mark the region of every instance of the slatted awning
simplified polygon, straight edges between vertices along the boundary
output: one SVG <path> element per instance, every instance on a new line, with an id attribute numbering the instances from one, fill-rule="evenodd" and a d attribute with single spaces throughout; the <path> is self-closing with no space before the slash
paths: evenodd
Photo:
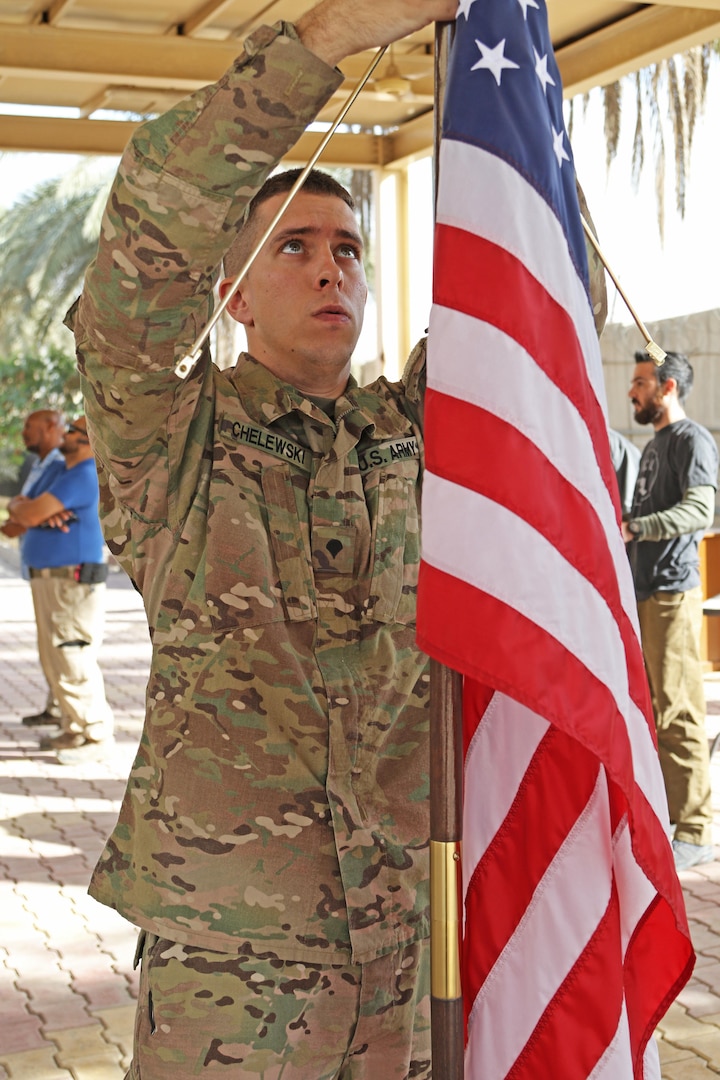
<path id="1" fill-rule="evenodd" d="M 33 112 L 54 106 L 73 111 L 62 117 L 0 115 L 0 149 L 119 154 L 134 125 L 133 120 L 105 118 L 139 116 L 161 112 L 191 90 L 216 79 L 234 59 L 245 36 L 260 23 L 296 19 L 309 3 L 305 0 L 114 0 L 0 0 L 0 105 L 33 106 Z M 621 3 L 610 0 L 548 0 L 552 34 L 567 96 L 613 81 L 642 65 L 720 36 L 720 0 L 671 0 L 664 4 Z M 397 164 L 432 144 L 433 30 L 429 28 L 398 43 L 382 61 L 374 79 L 348 116 L 354 132 L 335 136 L 326 162 L 364 166 Z M 370 55 L 359 55 L 342 63 L 347 82 L 319 119 L 333 119 L 350 86 L 367 66 Z M 301 141 L 296 157 L 307 157 L 307 147 Z"/>

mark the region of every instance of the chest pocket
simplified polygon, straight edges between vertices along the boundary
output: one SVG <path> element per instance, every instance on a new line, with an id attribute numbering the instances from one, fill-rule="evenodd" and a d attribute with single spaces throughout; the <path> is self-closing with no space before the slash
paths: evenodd
<path id="1" fill-rule="evenodd" d="M 223 447 L 228 468 L 216 468 L 211 485 L 205 581 L 206 600 L 213 629 L 223 631 L 284 621 L 304 621 L 315 617 L 317 612 L 310 563 L 308 528 L 302 508 L 305 504 L 307 478 L 303 472 L 243 447 L 230 450 Z"/>
<path id="2" fill-rule="evenodd" d="M 379 470 L 366 478 L 366 496 L 370 505 L 375 509 L 372 540 L 373 556 L 367 611 L 368 619 L 385 623 L 398 623 L 414 625 L 416 617 L 417 582 L 420 557 L 419 460 L 415 458 L 397 464 L 390 470 Z"/>

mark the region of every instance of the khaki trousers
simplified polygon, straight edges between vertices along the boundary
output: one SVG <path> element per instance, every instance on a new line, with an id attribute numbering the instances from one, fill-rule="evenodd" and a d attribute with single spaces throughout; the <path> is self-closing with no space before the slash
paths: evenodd
<path id="1" fill-rule="evenodd" d="M 702 596 L 700 587 L 678 593 L 658 592 L 638 604 L 644 658 L 650 686 L 659 746 L 659 755 L 667 796 L 671 823 L 675 825 L 675 839 L 703 845 L 712 843 L 712 814 L 708 746 L 705 724 L 706 712 L 700 653 L 700 636 L 702 616 Z"/>
<path id="2" fill-rule="evenodd" d="M 82 734 L 91 741 L 99 741 L 110 736 L 113 729 L 113 714 L 106 700 L 103 677 L 98 664 L 98 653 L 104 630 L 105 604 L 105 584 L 85 585 L 69 579 L 49 578 L 31 578 L 31 585 L 37 628 L 38 652 L 53 695 L 61 709 L 61 730 Z"/>

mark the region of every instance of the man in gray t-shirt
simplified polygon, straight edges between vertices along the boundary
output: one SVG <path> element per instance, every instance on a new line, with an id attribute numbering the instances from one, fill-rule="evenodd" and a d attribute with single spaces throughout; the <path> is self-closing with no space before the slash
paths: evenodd
<path id="1" fill-rule="evenodd" d="M 673 849 L 678 870 L 713 860 L 711 795 L 700 645 L 702 606 L 699 569 L 699 541 L 713 521 L 719 454 L 710 432 L 685 416 L 683 403 L 692 385 L 693 370 L 685 356 L 671 352 L 659 368 L 643 353 L 635 353 L 636 364 L 629 394 L 638 423 L 653 425 L 655 435 L 643 450 L 629 521 L 623 524 L 623 537 L 632 543 L 630 554 L 637 598 L 643 650 L 649 680 L 671 821 L 675 826 Z"/>

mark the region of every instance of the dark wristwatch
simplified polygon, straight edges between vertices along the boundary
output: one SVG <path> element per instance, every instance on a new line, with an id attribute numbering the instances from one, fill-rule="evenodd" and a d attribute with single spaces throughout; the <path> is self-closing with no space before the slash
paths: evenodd
<path id="1" fill-rule="evenodd" d="M 634 536 L 640 535 L 642 528 L 638 521 L 634 520 L 629 520 L 627 524 L 628 531 Z"/>

